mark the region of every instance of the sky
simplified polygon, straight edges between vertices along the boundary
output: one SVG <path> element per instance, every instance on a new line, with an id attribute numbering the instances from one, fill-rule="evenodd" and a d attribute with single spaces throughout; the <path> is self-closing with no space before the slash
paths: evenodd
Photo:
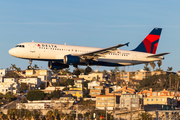
<path id="1" fill-rule="evenodd" d="M 172 67 L 174 72 L 177 72 L 180 68 L 179 62 L 180 58 L 179 51 L 180 53 L 180 8 L 179 10 L 180 0 L 174 0 L 169 1 L 161 0 L 145 0 L 147 1 L 139 0 L 115 0 L 111 1 L 107 0 L 91 0 L 87 1 L 83 0 L 55 0 L 51 1 L 47 0 L 34 0 L 28 1 L 20 0 L 16 1 L 10 0 L 2 0 L 0 3 L 0 54 L 0 68 L 9 68 L 13 64 L 22 69 L 26 69 L 29 64 L 28 60 L 16 58 L 8 54 L 9 49 L 13 48 L 17 44 L 24 42 L 30 42 L 33 40 L 36 42 L 40 42 L 62 44 L 85 46 L 105 48 L 119 44 L 130 42 L 129 47 L 125 46 L 119 49 L 127 50 L 131 50 L 140 44 L 140 43 L 154 27 L 158 27 L 163 28 L 159 44 L 156 53 L 170 52 L 170 54 L 165 56 L 165 60 L 163 60 L 161 68 L 166 71 L 168 67 Z M 145 65 L 143 64 L 133 66 L 125 67 L 126 71 L 137 70 L 143 69 Z M 32 65 L 36 64 L 43 69 L 48 69 L 47 62 L 37 61 L 33 61 Z M 94 66 L 93 69 L 102 71 L 103 69 L 110 70 L 115 68 L 113 67 L 100 67 Z M 72 71 L 75 68 L 70 67 Z M 120 66 L 120 70 L 124 68 Z"/>

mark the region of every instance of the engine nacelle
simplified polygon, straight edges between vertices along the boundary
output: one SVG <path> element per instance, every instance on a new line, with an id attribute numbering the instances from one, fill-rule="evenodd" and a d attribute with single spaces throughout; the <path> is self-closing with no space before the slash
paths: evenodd
<path id="1" fill-rule="evenodd" d="M 83 62 L 80 58 L 79 56 L 66 55 L 65 57 L 64 55 L 64 64 L 70 65 L 74 65 L 79 64 Z"/>
<path id="2" fill-rule="evenodd" d="M 63 63 L 53 61 L 49 61 L 48 64 L 49 69 L 54 70 L 59 70 L 65 68 L 69 68 L 69 65 L 61 64 Z"/>

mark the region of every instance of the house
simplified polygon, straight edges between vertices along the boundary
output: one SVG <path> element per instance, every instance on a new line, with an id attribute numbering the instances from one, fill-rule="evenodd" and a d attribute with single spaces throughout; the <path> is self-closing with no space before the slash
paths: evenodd
<path id="1" fill-rule="evenodd" d="M 65 103 L 69 102 L 72 103 L 76 103 L 77 101 L 71 94 L 65 95 L 67 94 L 64 95 L 59 98 L 60 102 Z"/>
<path id="2" fill-rule="evenodd" d="M 87 75 L 79 75 L 79 78 L 84 78 L 85 80 L 94 81 L 94 80 L 99 81 L 105 81 L 105 79 L 103 77 L 103 73 L 99 73 L 93 72 L 95 73 L 91 73 Z"/>
<path id="3" fill-rule="evenodd" d="M 127 94 L 127 93 L 134 94 L 136 93 L 136 90 L 132 88 L 125 86 L 124 87 L 117 89 L 111 93 L 108 93 L 112 95 L 112 94 L 116 95 Z"/>
<path id="4" fill-rule="evenodd" d="M 83 83 L 84 82 L 84 78 L 73 78 L 74 82 L 74 86 L 80 88 L 84 87 L 83 86 L 82 82 Z"/>
<path id="5" fill-rule="evenodd" d="M 125 108 L 129 110 L 136 110 L 141 108 L 141 104 L 143 103 L 140 103 L 140 99 L 136 94 L 132 94 L 129 93 L 125 94 L 121 94 L 120 101 L 120 105 L 117 107 L 121 108 Z"/>
<path id="6" fill-rule="evenodd" d="M 90 90 L 89 96 L 90 95 L 92 97 L 97 97 L 95 96 L 100 95 L 105 94 L 104 87 L 102 86 L 95 86 L 91 89 Z"/>
<path id="7" fill-rule="evenodd" d="M 26 71 L 20 74 L 20 75 L 24 77 L 35 77 L 40 78 L 42 82 L 46 82 L 46 80 L 50 80 L 51 78 L 51 71 L 49 70 L 45 70 L 39 69 L 41 70 L 24 70 Z"/>
<path id="8" fill-rule="evenodd" d="M 47 103 L 16 103 L 16 109 L 39 109 L 37 110 L 42 109 L 46 109 L 49 107 L 45 104 Z"/>
<path id="9" fill-rule="evenodd" d="M 152 88 L 148 89 L 150 90 L 143 90 L 138 93 L 141 94 L 146 97 L 157 96 L 174 96 L 178 98 L 179 100 L 180 98 L 180 91 L 171 91 L 171 93 L 170 95 L 170 91 L 166 90 L 166 89 L 155 91 L 152 90 Z"/>
<path id="10" fill-rule="evenodd" d="M 110 110 L 114 110 L 116 106 L 116 104 L 119 104 L 119 97 L 121 96 L 109 95 L 97 95 L 96 98 L 96 107 L 97 109 L 106 110 L 104 109 Z"/>
<path id="11" fill-rule="evenodd" d="M 41 79 L 36 77 L 28 77 L 24 78 L 20 78 L 19 81 L 20 85 L 22 83 L 26 83 L 27 85 L 31 84 L 30 85 L 36 88 L 40 86 L 41 82 Z"/>
<path id="12" fill-rule="evenodd" d="M 165 71 L 148 71 L 141 69 L 143 70 L 138 71 L 124 72 L 120 72 L 120 79 L 122 79 L 128 82 L 132 80 L 143 80 L 143 79 L 153 75 L 167 74 L 167 72 Z"/>
<path id="13" fill-rule="evenodd" d="M 17 82 L 17 79 L 15 78 L 4 78 L 3 81 L 0 82 L 0 92 L 4 94 L 7 94 L 5 93 L 10 92 L 12 94 L 17 94 L 19 91 L 20 86 L 19 85 Z"/>
<path id="14" fill-rule="evenodd" d="M 56 90 L 58 90 L 62 91 L 65 87 L 66 86 L 47 86 L 49 87 L 45 88 L 45 90 L 41 90 L 45 93 L 50 93 Z"/>
<path id="15" fill-rule="evenodd" d="M 177 101 L 176 97 L 170 96 L 153 96 L 149 97 L 144 97 L 143 100 L 143 104 L 146 105 L 166 105 L 177 106 Z"/>
<path id="16" fill-rule="evenodd" d="M 88 89 L 93 89 L 94 86 L 100 86 L 100 82 L 96 81 L 91 81 L 93 82 L 89 82 L 88 85 Z"/>
<path id="17" fill-rule="evenodd" d="M 66 95 L 70 94 L 74 97 L 76 97 L 79 102 L 83 97 L 83 91 L 81 90 L 66 90 L 68 91 L 63 91 Z"/>

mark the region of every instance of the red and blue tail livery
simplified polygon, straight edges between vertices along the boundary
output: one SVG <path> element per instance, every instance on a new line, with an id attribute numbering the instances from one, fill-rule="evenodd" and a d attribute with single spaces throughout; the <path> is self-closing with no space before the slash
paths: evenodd
<path id="1" fill-rule="evenodd" d="M 155 54 L 157 49 L 160 37 L 160 36 L 162 29 L 163 28 L 154 28 L 147 36 L 139 45 L 138 47 L 133 50 L 133 51 L 144 52 L 148 53 Z"/>

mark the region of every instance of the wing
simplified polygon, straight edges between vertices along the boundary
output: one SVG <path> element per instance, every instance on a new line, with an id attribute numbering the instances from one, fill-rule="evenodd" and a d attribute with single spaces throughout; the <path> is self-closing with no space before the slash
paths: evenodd
<path id="1" fill-rule="evenodd" d="M 91 59 L 95 60 L 99 57 L 101 57 L 105 56 L 105 55 L 110 53 L 113 52 L 117 51 L 117 47 L 118 48 L 126 45 L 127 47 L 129 44 L 129 42 L 125 44 L 121 44 L 114 46 L 106 48 L 91 52 L 78 55 L 80 57 L 83 59 Z"/>

